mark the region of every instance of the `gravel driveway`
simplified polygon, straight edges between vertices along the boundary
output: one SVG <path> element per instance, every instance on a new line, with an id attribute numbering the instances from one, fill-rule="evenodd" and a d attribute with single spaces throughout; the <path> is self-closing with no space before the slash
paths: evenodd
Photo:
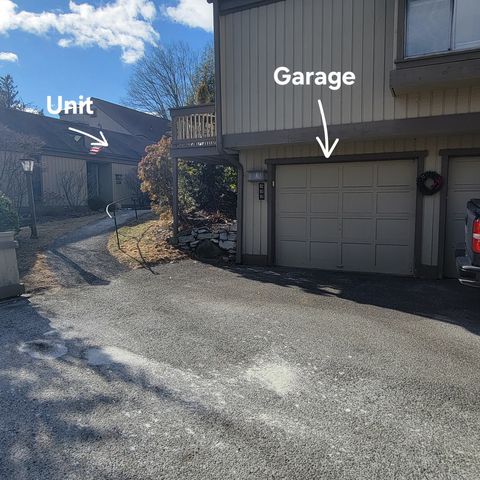
<path id="1" fill-rule="evenodd" d="M 1 480 L 128 479 L 476 479 L 480 478 L 480 347 L 480 297 L 477 290 L 465 288 L 452 281 L 432 282 L 387 277 L 244 268 L 223 269 L 191 261 L 157 267 L 154 274 L 144 270 L 126 271 L 104 283 L 81 286 L 0 305 L 0 476 Z"/>

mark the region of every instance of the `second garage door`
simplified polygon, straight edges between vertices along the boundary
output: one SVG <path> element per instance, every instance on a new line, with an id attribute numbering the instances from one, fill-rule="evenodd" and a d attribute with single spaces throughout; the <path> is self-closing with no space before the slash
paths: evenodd
<path id="1" fill-rule="evenodd" d="M 415 160 L 296 165 L 281 165 L 276 168 L 276 210 L 275 227 L 276 261 L 277 265 L 337 270 L 373 272 L 409 275 L 414 274 L 414 251 L 416 196 L 415 182 L 417 169 Z"/>
<path id="2" fill-rule="evenodd" d="M 448 183 L 445 248 L 445 266 L 444 273 L 446 277 L 457 277 L 455 256 L 457 250 L 465 250 L 465 226 L 466 206 L 469 200 L 473 198 L 480 198 L 480 157 L 468 157 L 466 158 L 452 158 L 449 163 Z"/>

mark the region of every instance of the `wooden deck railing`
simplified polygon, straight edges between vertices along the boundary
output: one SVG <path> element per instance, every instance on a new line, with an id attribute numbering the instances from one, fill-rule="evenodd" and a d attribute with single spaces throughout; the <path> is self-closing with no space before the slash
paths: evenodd
<path id="1" fill-rule="evenodd" d="M 206 105 L 201 105 L 171 109 L 172 127 L 172 149 L 198 149 L 216 146 L 215 104 L 208 104 Z"/>

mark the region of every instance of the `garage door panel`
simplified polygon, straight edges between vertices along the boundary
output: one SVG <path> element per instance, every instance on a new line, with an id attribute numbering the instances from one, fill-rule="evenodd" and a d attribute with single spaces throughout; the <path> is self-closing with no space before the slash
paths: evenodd
<path id="1" fill-rule="evenodd" d="M 339 188 L 339 181 L 340 169 L 338 165 L 311 165 L 310 168 L 310 188 Z"/>
<path id="2" fill-rule="evenodd" d="M 310 212 L 315 214 L 319 213 L 324 214 L 328 213 L 337 215 L 339 206 L 339 195 L 337 192 L 329 193 L 314 193 L 312 192 L 310 196 Z"/>
<path id="3" fill-rule="evenodd" d="M 377 183 L 377 187 L 407 187 L 411 186 L 414 179 L 412 175 L 413 169 L 409 168 L 405 168 L 405 160 L 400 162 L 383 162 L 378 166 Z M 415 165 L 414 160 L 411 164 Z"/>
<path id="4" fill-rule="evenodd" d="M 295 165 L 295 168 L 302 168 L 305 174 L 305 187 L 286 188 L 285 184 L 300 185 L 304 179 L 303 175 L 297 171 L 294 180 L 285 178 L 293 173 L 283 165 L 277 167 L 277 174 L 283 170 L 281 182 L 277 182 L 276 237 L 276 262 L 281 265 L 352 271 L 376 272 L 400 274 L 411 274 L 413 267 L 416 199 L 416 161 L 400 161 L 305 165 Z"/>
<path id="5" fill-rule="evenodd" d="M 339 242 L 339 237 L 338 218 L 311 218 L 310 221 L 310 237 L 311 241 L 330 242 Z"/>
<path id="6" fill-rule="evenodd" d="M 277 232 L 278 238 L 282 239 L 295 240 L 304 240 L 307 234 L 307 219 L 304 217 L 282 217 L 281 221 L 277 224 Z"/>
<path id="7" fill-rule="evenodd" d="M 278 204 L 279 214 L 287 213 L 297 213 L 306 214 L 307 197 L 305 192 L 297 193 L 290 192 L 280 192 L 280 196 Z"/>
<path id="8" fill-rule="evenodd" d="M 344 214 L 361 214 L 368 215 L 373 213 L 374 209 L 374 194 L 367 192 L 363 193 L 357 192 L 348 192 L 342 194 L 343 202 L 343 206 L 342 210 Z"/>
<path id="9" fill-rule="evenodd" d="M 343 167 L 343 187 L 369 187 L 373 186 L 373 180 L 374 176 L 372 164 L 367 164 L 358 163 L 354 164 L 345 164 Z"/>
<path id="10" fill-rule="evenodd" d="M 375 223 L 374 219 L 356 218 L 344 218 L 342 224 L 342 241 L 349 243 L 372 243 L 375 237 L 374 228 Z"/>
<path id="11" fill-rule="evenodd" d="M 466 203 L 473 198 L 477 198 L 480 191 L 472 189 L 467 191 L 461 191 L 452 189 L 450 194 L 448 196 L 448 204 L 449 216 L 453 217 L 457 217 L 459 216 L 465 218 L 466 214 Z"/>
<path id="12" fill-rule="evenodd" d="M 374 271 L 374 247 L 370 244 L 342 244 L 342 261 L 343 269 L 354 271 L 363 271 L 365 272 Z"/>
<path id="13" fill-rule="evenodd" d="M 408 215 L 411 213 L 413 206 L 413 192 L 410 191 L 406 192 L 382 192 L 377 194 L 377 214 L 401 214 Z"/>
<path id="14" fill-rule="evenodd" d="M 338 256 L 338 243 L 320 242 L 312 242 L 310 248 L 310 267 L 315 268 L 332 269 L 337 269 L 338 264 L 337 260 Z"/>
<path id="15" fill-rule="evenodd" d="M 474 157 L 475 158 L 463 159 L 451 159 L 452 163 L 449 174 L 449 184 L 456 187 L 473 187 L 477 188 L 480 183 L 480 163 L 479 159 Z"/>
<path id="16" fill-rule="evenodd" d="M 307 242 L 296 241 L 282 240 L 277 243 L 277 260 L 280 265 L 295 267 L 308 267 L 309 265 L 307 251 Z"/>
<path id="17" fill-rule="evenodd" d="M 304 166 L 300 165 L 289 165 L 285 166 L 282 166 L 282 168 L 277 169 L 277 177 L 276 181 L 279 188 L 285 187 L 294 188 L 306 188 L 307 184 L 307 172 Z"/>
<path id="18" fill-rule="evenodd" d="M 376 245 L 376 270 L 380 273 L 386 273 L 397 272 L 400 274 L 412 274 L 413 270 L 411 250 L 407 244 L 407 246 L 393 245 Z"/>
<path id="19" fill-rule="evenodd" d="M 377 219 L 376 224 L 376 242 L 380 244 L 397 245 L 408 245 L 411 238 L 411 221 L 407 218 L 405 219 Z"/>

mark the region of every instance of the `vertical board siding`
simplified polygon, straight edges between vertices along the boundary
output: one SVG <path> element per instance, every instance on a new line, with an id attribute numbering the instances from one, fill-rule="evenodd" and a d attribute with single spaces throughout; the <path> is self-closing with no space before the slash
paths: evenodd
<path id="1" fill-rule="evenodd" d="M 439 89 L 393 97 L 389 84 L 389 77 L 396 55 L 396 2 L 392 0 L 286 0 L 222 16 L 220 24 L 222 73 L 223 132 L 229 134 L 320 126 L 317 99 L 322 99 L 328 120 L 332 124 L 343 124 L 480 111 L 480 87 L 470 87 Z M 331 91 L 328 87 L 308 86 L 277 86 L 273 79 L 273 72 L 277 66 L 286 66 L 292 71 L 353 71 L 358 78 L 354 87 L 344 87 L 339 91 Z"/>
<path id="2" fill-rule="evenodd" d="M 391 139 L 362 142 L 344 142 L 339 144 L 336 155 L 359 154 L 424 150 L 429 151 L 425 160 L 425 171 L 430 170 L 441 172 L 442 162 L 439 151 L 447 148 L 480 148 L 480 137 L 473 135 L 429 137 L 410 139 Z M 262 201 L 258 199 L 258 185 L 250 182 L 245 177 L 244 216 L 245 222 L 243 236 L 243 253 L 253 255 L 267 255 L 267 207 L 269 199 Z M 241 151 L 240 159 L 245 171 L 266 169 L 265 160 L 275 158 L 319 157 L 319 147 L 313 144 L 302 146 L 290 145 Z M 440 221 L 440 195 L 423 197 L 423 209 L 422 230 L 423 234 L 422 253 L 422 262 L 426 265 L 436 265 L 438 256 L 438 236 Z"/>
<path id="3" fill-rule="evenodd" d="M 113 197 L 114 200 L 118 200 L 127 197 L 132 196 L 134 192 L 131 189 L 128 184 L 127 176 L 131 174 L 132 172 L 135 173 L 137 169 L 135 166 L 124 164 L 118 164 L 112 163 L 112 175 Z M 119 186 L 116 182 L 116 175 L 118 174 L 122 175 L 122 182 Z M 123 203 L 128 204 L 132 202 L 128 199 Z"/>
<path id="4" fill-rule="evenodd" d="M 84 201 L 81 203 L 86 203 L 87 197 L 87 174 L 86 161 L 68 158 L 43 155 L 41 158 L 42 174 L 42 189 L 44 198 L 47 204 L 55 205 L 58 204 L 66 204 L 66 200 L 62 202 L 54 200 L 54 196 L 58 195 L 64 198 L 64 193 L 59 182 L 60 176 L 65 173 L 73 172 L 78 175 L 78 180 L 84 182 L 84 191 L 82 195 Z"/>

